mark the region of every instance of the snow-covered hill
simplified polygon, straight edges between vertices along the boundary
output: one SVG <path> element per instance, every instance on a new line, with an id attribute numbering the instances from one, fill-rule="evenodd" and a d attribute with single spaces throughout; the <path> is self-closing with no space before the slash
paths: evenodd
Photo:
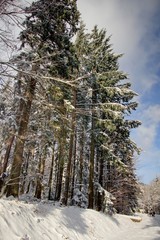
<path id="1" fill-rule="evenodd" d="M 74 240 L 160 240 L 160 217 L 158 216 L 153 218 L 146 215 L 141 215 L 142 221 L 138 222 L 133 222 L 129 216 L 119 215 L 110 216 L 91 210 L 82 209 L 74 207 L 63 207 L 49 203 L 39 202 L 41 203 L 29 203 L 12 200 L 0 199 L 0 240 L 59 240 L 63 239 Z"/>

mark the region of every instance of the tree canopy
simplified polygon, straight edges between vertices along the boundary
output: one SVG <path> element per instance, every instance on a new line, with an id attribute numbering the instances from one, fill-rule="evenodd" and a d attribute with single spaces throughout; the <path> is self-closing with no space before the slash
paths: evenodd
<path id="1" fill-rule="evenodd" d="M 131 120 L 132 111 L 136 110 L 138 104 L 135 100 L 136 93 L 131 88 L 131 84 L 127 78 L 127 74 L 120 70 L 118 60 L 123 56 L 115 54 L 112 48 L 110 37 L 107 37 L 106 31 L 95 26 L 90 33 L 86 31 L 85 25 L 80 19 L 80 15 L 75 0 L 41 0 L 33 2 L 25 11 L 26 18 L 23 23 L 23 29 L 20 33 L 19 38 L 21 47 L 8 63 L 14 73 L 14 78 L 8 75 L 9 82 L 4 79 L 5 84 L 1 85 L 0 90 L 2 94 L 0 101 L 0 119 L 1 123 L 0 152 L 1 195 L 19 197 L 25 194 L 31 197 L 60 201 L 65 205 L 70 204 L 97 209 L 103 211 L 113 211 L 113 204 L 117 211 L 127 213 L 133 211 L 137 205 L 137 197 L 139 189 L 136 175 L 134 169 L 134 153 L 139 153 L 139 149 L 130 137 L 131 130 L 138 127 L 141 123 L 137 120 Z"/>

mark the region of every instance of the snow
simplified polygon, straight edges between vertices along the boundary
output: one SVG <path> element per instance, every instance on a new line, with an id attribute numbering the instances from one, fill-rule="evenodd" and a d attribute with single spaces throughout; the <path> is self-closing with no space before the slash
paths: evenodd
<path id="1" fill-rule="evenodd" d="M 74 240 L 142 240 L 160 240 L 160 216 L 150 217 L 144 214 L 140 214 L 134 217 L 128 216 L 116 214 L 112 216 L 106 215 L 93 210 L 74 207 L 65 207 L 61 206 L 57 203 L 49 202 L 33 202 L 10 200 L 4 199 L 0 199 L 0 240 L 59 240 L 63 239 Z M 132 221 L 135 217 L 136 221 Z"/>

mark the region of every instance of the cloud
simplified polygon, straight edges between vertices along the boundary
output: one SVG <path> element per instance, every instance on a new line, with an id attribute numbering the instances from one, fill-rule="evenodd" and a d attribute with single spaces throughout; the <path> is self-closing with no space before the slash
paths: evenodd
<path id="1" fill-rule="evenodd" d="M 136 165 L 137 167 L 137 172 L 143 182 L 148 183 L 157 176 L 160 176 L 160 150 L 158 142 L 157 144 L 159 138 L 160 116 L 160 105 L 157 104 L 152 106 L 148 106 L 148 107 L 144 105 L 142 109 L 140 109 L 139 114 L 138 116 L 141 120 L 143 124 L 140 126 L 136 132 L 132 133 L 132 137 L 139 147 L 141 147 L 143 150 L 139 157 Z"/>
<path id="2" fill-rule="evenodd" d="M 142 121 L 142 125 L 137 129 L 133 130 L 131 136 L 138 146 L 142 147 L 144 150 L 139 158 L 137 166 L 138 168 L 137 173 L 141 176 L 143 176 L 143 181 L 148 182 L 154 178 L 160 171 L 160 165 L 159 161 L 160 151 L 160 143 L 159 139 L 160 131 L 160 105 L 158 104 L 154 105 L 153 99 L 149 96 L 154 96 L 155 89 L 160 89 L 159 71 L 160 63 L 160 36 L 159 38 L 160 27 L 159 23 L 160 19 L 159 11 L 160 7 L 160 0 L 136 0 L 132 1 L 126 0 L 116 0 L 112 1 L 108 0 L 78 0 L 78 8 L 82 14 L 82 18 L 86 24 L 86 26 L 90 31 L 96 23 L 99 28 L 105 28 L 109 37 L 111 34 L 111 42 L 113 45 L 113 51 L 116 53 L 124 53 L 123 57 L 120 60 L 120 69 L 129 74 L 129 77 L 132 84 L 132 89 L 136 91 L 139 95 L 136 99 L 139 103 L 139 109 L 131 117 Z"/>
<path id="3" fill-rule="evenodd" d="M 145 106 L 140 110 L 138 115 L 136 116 L 142 121 L 142 125 L 141 125 L 133 136 L 136 140 L 137 144 L 142 147 L 144 151 L 148 151 L 154 147 L 155 145 L 155 140 L 158 134 L 158 130 L 160 123 L 160 105 L 157 104 L 152 106 Z"/>
<path id="4" fill-rule="evenodd" d="M 137 161 L 137 175 L 138 175 L 140 180 L 145 183 L 149 183 L 154 179 L 159 176 L 160 178 L 160 160 L 159 162 L 160 150 L 158 149 L 154 149 L 154 151 L 149 151 L 143 152 L 141 156 Z"/>
<path id="5" fill-rule="evenodd" d="M 145 71 L 149 60 L 156 53 L 159 48 L 159 45 L 156 38 L 151 34 L 153 28 L 156 28 L 156 24 L 153 22 L 153 18 L 160 4 L 159 0 L 140 0 L 142 1 L 136 0 L 132 1 L 124 0 L 116 0 L 112 1 L 108 0 L 95 1 L 91 0 L 86 1 L 84 0 L 78 0 L 78 6 L 82 14 L 82 18 L 86 24 L 87 27 L 90 31 L 96 23 L 100 28 L 106 28 L 108 35 L 112 35 L 111 40 L 113 44 L 113 50 L 117 53 L 124 53 L 124 56 L 121 58 L 120 63 L 122 70 L 128 72 L 134 88 L 141 93 L 144 93 L 150 89 L 156 84 L 158 80 L 157 76 L 153 74 L 153 69 L 149 71 L 151 72 Z"/>

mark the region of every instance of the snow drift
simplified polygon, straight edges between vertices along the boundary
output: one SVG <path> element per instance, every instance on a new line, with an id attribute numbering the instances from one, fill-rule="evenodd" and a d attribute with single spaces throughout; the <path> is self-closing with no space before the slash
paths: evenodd
<path id="1" fill-rule="evenodd" d="M 56 205 L 52 202 L 37 202 L 27 203 L 27 201 L 21 201 L 2 199 L 0 201 L 0 240 L 58 240 L 62 239 L 75 240 L 131 240 L 139 239 L 142 240 L 160 240 L 160 217 L 158 216 L 153 218 L 146 215 L 141 215 L 142 221 L 137 221 L 139 222 L 132 221 L 130 216 L 118 215 L 109 216 L 102 213 L 97 212 L 93 210 L 77 208 L 78 207 L 63 207 L 57 204 Z"/>

